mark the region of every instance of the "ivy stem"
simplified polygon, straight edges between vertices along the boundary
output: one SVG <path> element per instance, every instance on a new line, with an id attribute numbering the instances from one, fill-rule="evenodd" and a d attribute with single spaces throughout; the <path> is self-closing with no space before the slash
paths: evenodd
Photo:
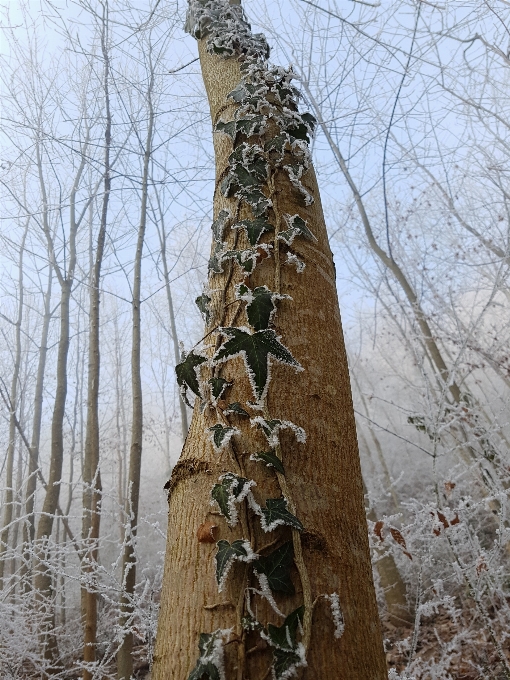
<path id="1" fill-rule="evenodd" d="M 275 181 L 275 173 L 271 174 L 270 175 L 268 183 L 270 190 L 270 197 L 275 218 L 275 222 L 274 252 L 275 262 L 274 285 L 274 291 L 279 294 L 281 293 L 281 269 L 279 245 L 279 241 L 278 237 L 280 230 L 281 220 L 281 216 L 278 208 L 278 204 L 276 196 Z"/>

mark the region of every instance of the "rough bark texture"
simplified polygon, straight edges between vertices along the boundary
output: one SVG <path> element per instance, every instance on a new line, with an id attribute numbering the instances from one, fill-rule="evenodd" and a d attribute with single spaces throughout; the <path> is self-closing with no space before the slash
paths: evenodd
<path id="1" fill-rule="evenodd" d="M 383 680 L 387 674 L 372 577 L 359 460 L 348 370 L 335 283 L 335 271 L 314 173 L 311 169 L 304 177 L 304 184 L 316 200 L 309 208 L 298 202 L 284 173 L 277 173 L 271 196 L 277 213 L 301 214 L 319 241 L 295 240 L 291 249 L 307 264 L 303 274 L 280 261 L 279 251 L 259 265 L 249 280 L 250 286 L 263 285 L 293 297 L 280 303 L 275 320 L 276 332 L 305 370 L 298 374 L 290 367 L 274 363 L 266 410 L 270 416 L 292 421 L 307 430 L 307 444 L 298 444 L 292 434 L 280 436 L 290 504 L 305 527 L 300 539 L 314 603 L 307 667 L 299 675 L 305 680 Z M 245 565 L 234 564 L 225 592 L 219 594 L 214 573 L 214 544 L 197 540 L 197 530 L 208 519 L 218 526 L 217 539 L 248 538 L 257 552 L 273 542 L 291 538 L 290 529 L 265 534 L 249 515 L 233 530 L 210 507 L 210 489 L 220 474 L 232 468 L 226 453 L 216 454 L 205 431 L 218 420 L 210 408 L 201 413 L 197 405 L 181 457 L 172 474 L 169 492 L 169 521 L 165 573 L 152 680 L 186 680 L 197 659 L 199 633 L 233 627 L 232 643 L 225 646 L 227 680 L 260 680 L 269 677 L 270 651 L 262 645 L 253 651 L 258 639 L 251 633 L 239 644 L 242 633 L 239 615 L 244 594 Z M 235 59 L 224 60 L 207 54 L 203 40 L 199 42 L 200 59 L 213 122 L 232 119 L 234 107 L 225 97 L 241 80 L 239 65 Z M 243 436 L 233 439 L 232 451 L 242 473 L 257 480 L 256 495 L 258 501 L 280 494 L 275 474 L 249 460 L 249 454 L 267 448 L 267 442 L 246 420 L 236 419 Z M 212 326 L 244 323 L 244 313 L 234 301 L 234 284 L 240 279 L 228 268 L 214 279 L 214 288 L 225 288 L 224 300 L 218 300 Z M 236 381 L 227 400 L 244 401 L 253 398 L 241 358 L 225 363 L 220 375 Z M 346 629 L 340 640 L 336 640 L 329 603 L 320 595 L 338 592 Z M 222 179 L 233 144 L 223 135 L 215 134 L 216 180 Z M 303 581 L 294 567 L 292 575 L 296 596 L 275 597 L 286 614 L 304 602 Z M 281 623 L 261 597 L 253 600 L 259 620 Z M 236 211 L 236 200 L 223 198 L 217 189 L 214 204 L 215 217 L 223 207 Z M 230 247 L 236 238 L 239 248 L 245 236 L 231 232 L 228 237 Z M 241 208 L 240 218 L 248 217 L 247 209 Z"/>

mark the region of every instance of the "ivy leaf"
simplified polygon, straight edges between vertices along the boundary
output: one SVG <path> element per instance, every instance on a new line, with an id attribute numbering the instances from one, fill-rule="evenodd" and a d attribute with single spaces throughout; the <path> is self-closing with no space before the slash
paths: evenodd
<path id="1" fill-rule="evenodd" d="M 208 382 L 211 386 L 211 391 L 213 402 L 217 402 L 222 396 L 227 387 L 232 385 L 233 383 L 226 380 L 226 379 L 219 377 L 214 377 L 208 380 Z"/>
<path id="2" fill-rule="evenodd" d="M 298 518 L 287 510 L 287 500 L 283 497 L 266 500 L 266 508 L 261 508 L 262 515 L 261 520 L 262 527 L 266 532 L 273 531 L 278 525 L 287 525 L 300 531 L 304 528 Z"/>
<path id="3" fill-rule="evenodd" d="M 247 301 L 247 305 L 246 310 L 249 323 L 256 331 L 267 329 L 272 315 L 275 310 L 275 305 L 273 300 L 275 296 L 266 286 L 257 287 L 251 291 L 247 286 L 243 284 L 238 289 L 239 298 Z"/>
<path id="4" fill-rule="evenodd" d="M 197 396 L 200 396 L 200 390 L 198 378 L 198 367 L 207 361 L 206 357 L 196 354 L 192 351 L 190 351 L 182 362 L 175 367 L 177 381 L 182 395 L 185 402 L 190 406 L 187 396 L 187 388 L 191 389 Z"/>
<path id="5" fill-rule="evenodd" d="M 226 123 L 220 120 L 215 127 L 215 131 L 221 132 L 229 136 L 234 139 L 236 135 L 236 121 L 230 121 Z"/>
<path id="6" fill-rule="evenodd" d="M 252 425 L 260 427 L 267 438 L 270 446 L 275 447 L 279 442 L 279 431 L 282 429 L 291 429 L 294 433 L 298 442 L 302 443 L 306 443 L 306 433 L 303 428 L 296 425 L 290 421 L 283 421 L 279 419 L 273 419 L 269 420 L 258 416 L 251 420 Z"/>
<path id="7" fill-rule="evenodd" d="M 272 205 L 272 201 L 266 197 L 260 189 L 253 189 L 248 191 L 244 190 L 238 190 L 235 195 L 245 201 L 251 206 L 254 217 L 259 218 L 264 216 Z"/>
<path id="8" fill-rule="evenodd" d="M 255 267 L 259 254 L 258 250 L 254 248 L 255 249 L 239 250 L 233 250 L 224 252 L 221 260 L 234 259 L 247 274 L 251 274 Z"/>
<path id="9" fill-rule="evenodd" d="M 270 644 L 275 647 L 286 650 L 295 650 L 297 643 L 296 636 L 299 624 L 302 624 L 304 613 L 304 605 L 302 605 L 287 616 L 282 626 L 276 626 L 272 624 L 268 624 L 267 632 Z"/>
<path id="10" fill-rule="evenodd" d="M 305 112 L 301 114 L 301 118 L 307 126 L 309 129 L 312 135 L 314 131 L 317 124 L 317 120 L 312 114 L 308 112 Z"/>
<path id="11" fill-rule="evenodd" d="M 213 253 L 208 262 L 208 267 L 209 273 L 214 273 L 216 274 L 223 273 L 222 261 L 224 257 L 223 243 L 215 242 Z"/>
<path id="12" fill-rule="evenodd" d="M 238 518 L 236 504 L 242 502 L 246 497 L 250 491 L 251 487 L 257 485 L 253 480 L 249 480 L 243 477 L 240 477 L 232 473 L 226 473 L 220 477 L 220 481 L 214 485 L 211 491 L 211 497 L 218 505 L 221 512 L 230 526 L 236 526 Z"/>
<path id="13" fill-rule="evenodd" d="M 224 680 L 223 665 L 223 647 L 222 636 L 224 631 L 218 630 L 211 633 L 200 633 L 199 644 L 200 655 L 195 667 L 188 677 L 188 680 L 203 680 L 204 676 L 212 680 Z"/>
<path id="14" fill-rule="evenodd" d="M 222 591 L 230 569 L 234 561 L 239 561 L 250 562 L 258 558 L 258 555 L 252 551 L 250 543 L 244 539 L 240 539 L 233 541 L 231 545 L 227 540 L 223 539 L 217 542 L 217 552 L 215 556 L 216 564 L 216 578 L 220 592 Z"/>
<path id="15" fill-rule="evenodd" d="M 247 236 L 251 246 L 256 246 L 264 232 L 274 231 L 274 227 L 264 218 L 260 218 L 252 220 L 243 220 L 232 226 L 232 229 L 244 228 L 246 230 Z"/>
<path id="16" fill-rule="evenodd" d="M 239 402 L 235 402 L 228 405 L 224 412 L 225 415 L 234 414 L 245 417 L 249 417 L 249 413 L 243 408 Z"/>
<path id="17" fill-rule="evenodd" d="M 292 216 L 284 214 L 284 217 L 288 225 L 288 229 L 278 233 L 278 238 L 291 246 L 293 241 L 297 236 L 301 236 L 309 240 L 318 241 L 314 235 L 309 229 L 307 225 L 307 222 L 297 215 Z"/>
<path id="18" fill-rule="evenodd" d="M 268 386 L 269 378 L 270 356 L 278 361 L 294 367 L 298 370 L 302 370 L 302 368 L 289 351 L 280 342 L 274 330 L 269 329 L 257 331 L 252 334 L 241 328 L 229 327 L 222 328 L 221 332 L 230 337 L 216 352 L 213 358 L 216 363 L 221 363 L 239 355 L 243 356 L 254 395 L 258 401 L 262 399 Z"/>
<path id="19" fill-rule="evenodd" d="M 237 120 L 224 123 L 223 121 L 219 121 L 216 125 L 215 130 L 228 135 L 234 140 L 238 133 L 240 132 L 244 134 L 248 137 L 255 135 L 260 135 L 264 130 L 266 122 L 265 116 L 259 115 L 252 115 L 247 117 L 239 118 Z"/>
<path id="20" fill-rule="evenodd" d="M 239 429 L 238 431 L 237 428 L 229 427 L 225 427 L 218 423 L 207 430 L 212 433 L 212 441 L 215 447 L 218 451 L 227 445 L 233 435 L 239 433 Z"/>
<path id="21" fill-rule="evenodd" d="M 293 548 L 292 541 L 288 541 L 274 551 L 266 557 L 260 556 L 254 566 L 254 570 L 257 574 L 265 576 L 270 589 L 275 592 L 280 592 L 291 595 L 295 592 L 294 586 L 290 578 L 290 568 L 293 562 Z"/>
<path id="22" fill-rule="evenodd" d="M 273 452 L 269 451 L 262 451 L 252 454 L 250 457 L 251 460 L 264 463 L 268 467 L 272 467 L 276 470 L 282 474 L 285 474 L 284 467 L 282 462 Z"/>
<path id="23" fill-rule="evenodd" d="M 306 665 L 305 652 L 303 645 L 298 645 L 298 651 L 289 651 L 277 648 L 273 649 L 273 663 L 272 667 L 274 680 L 283 680 L 291 677 L 295 674 L 295 670 L 298 668 Z"/>
<path id="24" fill-rule="evenodd" d="M 213 222 L 211 226 L 214 241 L 222 244 L 223 240 L 223 235 L 227 220 L 230 216 L 230 211 L 223 209 L 219 213 L 217 218 Z"/>
<path id="25" fill-rule="evenodd" d="M 212 299 L 205 293 L 195 299 L 195 302 L 197 306 L 205 320 L 206 324 L 209 324 L 211 313 L 209 305 Z"/>

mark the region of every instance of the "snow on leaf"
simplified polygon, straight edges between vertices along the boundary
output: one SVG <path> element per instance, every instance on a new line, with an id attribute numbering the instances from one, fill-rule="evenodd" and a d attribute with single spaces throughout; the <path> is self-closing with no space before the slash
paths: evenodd
<path id="1" fill-rule="evenodd" d="M 261 401 L 264 397 L 268 388 L 270 373 L 270 356 L 284 364 L 292 366 L 297 370 L 303 370 L 301 366 L 287 349 L 280 343 L 275 331 L 268 329 L 257 331 L 253 334 L 242 328 L 228 327 L 219 330 L 230 338 L 218 349 L 213 358 L 214 362 L 221 363 L 238 356 L 243 356 L 251 385 L 257 401 Z"/>
<path id="2" fill-rule="evenodd" d="M 251 274 L 256 267 L 257 261 L 260 256 L 259 248 L 250 248 L 252 249 L 240 250 L 233 250 L 224 252 L 221 260 L 234 259 L 247 274 Z"/>
<path id="3" fill-rule="evenodd" d="M 204 293 L 200 296 L 195 299 L 195 302 L 203 317 L 206 323 L 208 325 L 210 320 L 211 314 L 210 307 L 211 297 L 210 297 Z"/>
<path id="4" fill-rule="evenodd" d="M 232 229 L 244 228 L 251 246 L 256 246 L 264 232 L 274 231 L 274 227 L 264 218 L 258 218 L 253 220 L 243 220 L 238 223 L 233 225 Z"/>
<path id="5" fill-rule="evenodd" d="M 307 226 L 307 222 L 297 215 L 291 216 L 284 213 L 284 218 L 288 226 L 288 229 L 278 233 L 278 238 L 291 246 L 293 241 L 297 236 L 301 236 L 309 240 L 317 241 L 316 237 L 312 233 Z"/>
<path id="6" fill-rule="evenodd" d="M 240 434 L 239 430 L 234 427 L 225 427 L 219 423 L 207 429 L 211 434 L 211 440 L 213 444 L 217 451 L 219 451 L 226 446 L 227 446 L 232 436 L 236 434 Z"/>
<path id="7" fill-rule="evenodd" d="M 207 358 L 203 356 L 190 351 L 181 363 L 177 364 L 175 368 L 177 380 L 181 393 L 185 402 L 190 406 L 187 396 L 187 390 L 188 388 L 198 396 L 201 396 L 198 377 L 199 366 L 207 361 Z"/>
<path id="8" fill-rule="evenodd" d="M 213 404 L 216 404 L 218 400 L 222 398 L 222 396 L 227 388 L 233 384 L 233 383 L 223 378 L 219 377 L 213 377 L 208 380 L 208 382 L 211 387 L 211 392 Z"/>
<path id="9" fill-rule="evenodd" d="M 261 526 L 265 532 L 273 531 L 278 525 L 287 525 L 300 531 L 303 530 L 303 526 L 297 517 L 288 511 L 287 506 L 287 500 L 283 497 L 273 499 L 266 499 L 266 508 L 261 508 Z"/>
<path id="10" fill-rule="evenodd" d="M 305 164 L 300 163 L 296 164 L 290 164 L 282 166 L 286 170 L 292 185 L 297 189 L 304 199 L 304 204 L 308 206 L 313 204 L 314 200 L 312 196 L 302 183 L 301 179 L 307 167 Z"/>
<path id="11" fill-rule="evenodd" d="M 285 475 L 284 468 L 282 461 L 271 451 L 261 451 L 250 455 L 250 460 L 264 463 L 266 466 L 275 468 L 279 472 Z"/>
<path id="12" fill-rule="evenodd" d="M 296 266 L 297 273 L 302 273 L 306 267 L 306 263 L 295 255 L 294 253 L 287 252 L 287 257 L 286 264 L 292 264 Z"/>
<path id="13" fill-rule="evenodd" d="M 271 670 L 273 680 L 287 680 L 297 675 L 298 668 L 307 666 L 305 648 L 300 642 L 294 651 L 283 650 L 276 647 L 273 651 L 273 662 Z"/>
<path id="14" fill-rule="evenodd" d="M 294 650 L 297 646 L 297 639 L 296 639 L 298 628 L 301 628 L 305 607 L 301 605 L 287 616 L 281 627 L 272 624 L 268 624 L 267 633 L 261 635 L 271 646 L 285 650 Z"/>
<path id="15" fill-rule="evenodd" d="M 230 211 L 223 209 L 219 213 L 217 218 L 213 222 L 211 226 L 214 241 L 221 244 L 223 243 L 223 236 L 226 223 L 230 216 Z"/>
<path id="16" fill-rule="evenodd" d="M 250 420 L 252 426 L 258 426 L 263 432 L 267 438 L 270 446 L 274 447 L 278 445 L 279 441 L 279 431 L 282 429 L 291 429 L 294 433 L 298 442 L 302 443 L 306 443 L 306 433 L 304 429 L 296 425 L 290 421 L 283 421 L 279 419 L 273 419 L 269 420 L 259 416 L 258 416 Z"/>
<path id="17" fill-rule="evenodd" d="M 240 477 L 232 473 L 226 473 L 219 478 L 219 483 L 215 484 L 211 491 L 211 497 L 218 505 L 220 511 L 226 519 L 228 524 L 232 527 L 236 526 L 238 519 L 238 514 L 236 504 L 240 503 L 249 495 L 251 495 L 251 488 L 257 485 L 255 481 Z"/>
<path id="18" fill-rule="evenodd" d="M 254 565 L 254 571 L 260 581 L 260 576 L 264 576 L 271 591 L 276 592 L 281 592 L 290 595 L 294 594 L 295 590 L 290 577 L 290 568 L 294 560 L 293 546 L 292 541 L 288 541 L 265 557 L 261 556 Z M 264 589 L 261 582 L 262 591 Z"/>
<path id="19" fill-rule="evenodd" d="M 238 284 L 236 287 L 236 298 L 247 301 L 247 315 L 249 323 L 256 331 L 265 329 L 267 328 L 276 309 L 275 301 L 283 299 L 291 299 L 290 296 L 274 293 L 265 286 L 256 287 L 253 291 L 245 284 Z"/>
<path id="20" fill-rule="evenodd" d="M 205 676 L 210 680 L 225 680 L 224 655 L 224 649 L 223 638 L 229 639 L 231 630 L 224 630 L 218 629 L 212 633 L 200 633 L 199 646 L 200 655 L 195 667 L 189 675 L 187 680 L 203 680 Z"/>
<path id="21" fill-rule="evenodd" d="M 249 413 L 243 408 L 239 402 L 230 403 L 224 411 L 224 415 L 228 415 L 233 414 L 246 417 L 249 417 Z"/>
<path id="22" fill-rule="evenodd" d="M 218 591 L 222 592 L 227 576 L 234 561 L 250 562 L 257 559 L 258 555 L 254 553 L 249 542 L 244 539 L 238 539 L 231 543 L 223 539 L 217 542 L 217 552 L 215 556 L 216 564 L 216 578 L 218 585 Z"/>

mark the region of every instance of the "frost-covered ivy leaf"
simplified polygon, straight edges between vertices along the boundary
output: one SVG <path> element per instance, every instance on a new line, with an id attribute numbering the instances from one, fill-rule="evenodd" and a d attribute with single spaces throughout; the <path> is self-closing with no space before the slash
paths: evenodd
<path id="1" fill-rule="evenodd" d="M 312 114 L 308 112 L 305 112 L 301 114 L 301 118 L 307 126 L 312 135 L 314 131 L 317 124 L 317 120 Z"/>
<path id="2" fill-rule="evenodd" d="M 222 264 L 224 252 L 224 243 L 215 242 L 215 247 L 213 253 L 208 262 L 208 267 L 209 273 L 217 273 L 215 274 L 223 273 L 223 269 Z"/>
<path id="3" fill-rule="evenodd" d="M 200 390 L 198 378 L 198 374 L 199 366 L 207 361 L 207 358 L 203 356 L 190 351 L 182 362 L 175 367 L 177 381 L 180 388 L 180 391 L 186 403 L 190 406 L 187 396 L 187 390 L 188 388 L 198 396 L 200 396 Z"/>
<path id="4" fill-rule="evenodd" d="M 226 473 L 220 477 L 219 483 L 216 483 L 211 490 L 211 498 L 217 503 L 220 510 L 230 526 L 234 526 L 237 524 L 238 516 L 236 504 L 240 503 L 249 495 L 252 486 L 256 486 L 255 481 L 240 477 L 232 473 Z"/>
<path id="5" fill-rule="evenodd" d="M 264 232 L 274 231 L 274 227 L 264 218 L 260 218 L 252 220 L 243 220 L 232 226 L 232 229 L 244 228 L 251 246 L 256 246 Z"/>
<path id="6" fill-rule="evenodd" d="M 272 315 L 275 309 L 275 305 L 273 299 L 273 293 L 265 286 L 261 286 L 249 291 L 249 301 L 246 308 L 248 321 L 253 328 L 257 331 L 267 329 Z"/>
<path id="7" fill-rule="evenodd" d="M 282 626 L 276 626 L 272 624 L 268 624 L 267 631 L 267 640 L 271 646 L 280 648 L 286 650 L 295 650 L 297 643 L 297 634 L 298 628 L 302 624 L 304 613 L 304 605 L 302 605 L 286 617 Z"/>
<path id="8" fill-rule="evenodd" d="M 225 427 L 219 423 L 211 427 L 207 430 L 212 433 L 211 439 L 215 447 L 218 451 L 228 444 L 231 438 L 235 434 L 239 434 L 239 430 L 237 428 L 229 427 Z"/>
<path id="9" fill-rule="evenodd" d="M 267 211 L 272 205 L 272 201 L 266 197 L 260 189 L 245 190 L 241 189 L 234 194 L 238 197 L 242 199 L 250 205 L 252 210 L 253 216 L 256 218 L 262 217 L 266 215 Z"/>
<path id="10" fill-rule="evenodd" d="M 212 633 L 200 633 L 199 644 L 200 655 L 195 667 L 188 677 L 188 680 L 204 680 L 205 677 L 211 680 L 225 680 L 224 667 L 223 636 L 228 635 L 228 631 L 218 629 Z"/>
<path id="11" fill-rule="evenodd" d="M 317 239 L 307 226 L 307 222 L 297 215 L 291 216 L 284 213 L 284 218 L 288 226 L 287 230 L 278 233 L 278 238 L 286 243 L 290 246 L 295 238 L 298 236 L 302 236 L 308 240 L 317 241 Z"/>
<path id="12" fill-rule="evenodd" d="M 290 421 L 283 421 L 279 419 L 273 419 L 269 420 L 259 416 L 257 416 L 251 420 L 252 426 L 260 427 L 267 438 L 270 446 L 276 446 L 279 442 L 279 431 L 282 429 L 291 429 L 294 433 L 298 442 L 302 443 L 306 443 L 306 433 L 303 428 L 296 425 Z"/>
<path id="13" fill-rule="evenodd" d="M 227 95 L 228 98 L 232 98 L 235 102 L 240 103 L 248 96 L 250 95 L 248 88 L 248 86 L 241 82 L 236 88 Z"/>
<path id="14" fill-rule="evenodd" d="M 228 405 L 224 412 L 225 415 L 234 414 L 245 417 L 249 417 L 249 413 L 243 408 L 239 402 L 235 402 Z"/>
<path id="15" fill-rule="evenodd" d="M 307 666 L 305 648 L 300 642 L 295 651 L 290 651 L 277 648 L 273 649 L 273 657 L 272 672 L 273 680 L 287 680 L 295 675 L 298 668 Z"/>
<path id="16" fill-rule="evenodd" d="M 236 121 L 230 121 L 226 123 L 220 120 L 215 127 L 215 131 L 221 132 L 229 136 L 234 139 L 237 133 L 236 126 Z"/>
<path id="17" fill-rule="evenodd" d="M 214 377 L 208 380 L 211 387 L 211 391 L 213 402 L 217 402 L 222 396 L 224 392 L 228 386 L 232 385 L 232 383 L 223 378 L 219 377 Z"/>
<path id="18" fill-rule="evenodd" d="M 276 468 L 274 469 L 283 474 L 285 474 L 284 467 L 282 462 L 273 452 L 269 451 L 261 451 L 250 455 L 250 460 L 264 463 L 266 466 Z"/>
<path id="19" fill-rule="evenodd" d="M 301 179 L 305 171 L 307 166 L 303 164 L 289 164 L 283 166 L 287 173 L 292 184 L 298 191 L 304 199 L 305 206 L 312 205 L 314 201 L 313 197 L 305 187 L 301 181 Z"/>
<path id="20" fill-rule="evenodd" d="M 290 568 L 294 560 L 294 557 L 292 541 L 288 541 L 274 551 L 266 557 L 260 556 L 254 566 L 255 574 L 264 576 L 271 591 L 280 592 L 291 595 L 295 592 L 294 586 L 290 578 Z"/>
<path id="21" fill-rule="evenodd" d="M 258 554 L 254 553 L 249 542 L 244 539 L 235 540 L 231 544 L 226 540 L 223 539 L 217 542 L 217 552 L 215 556 L 216 564 L 216 577 L 219 592 L 222 592 L 224 585 L 230 569 L 234 561 L 250 562 L 258 558 Z"/>
<path id="22" fill-rule="evenodd" d="M 259 254 L 258 250 L 255 247 L 254 249 L 238 250 L 231 250 L 223 253 L 222 260 L 234 259 L 247 274 L 251 274 L 255 268 Z"/>
<path id="23" fill-rule="evenodd" d="M 241 328 L 230 327 L 221 329 L 221 332 L 230 337 L 217 351 L 213 358 L 214 362 L 221 363 L 237 356 L 243 356 L 254 395 L 259 402 L 264 397 L 269 382 L 270 356 L 282 363 L 292 366 L 298 370 L 304 370 L 288 350 L 280 342 L 274 330 L 269 329 L 258 331 L 252 334 Z"/>
<path id="24" fill-rule="evenodd" d="M 221 244 L 223 243 L 223 236 L 226 223 L 230 216 L 230 211 L 223 209 L 219 213 L 217 218 L 213 222 L 211 226 L 214 241 Z"/>
<path id="25" fill-rule="evenodd" d="M 266 533 L 272 531 L 278 526 L 283 525 L 287 525 L 300 531 L 303 530 L 303 526 L 297 517 L 287 510 L 287 500 L 283 497 L 279 498 L 266 500 L 266 508 L 261 508 L 261 526 Z"/>
<path id="26" fill-rule="evenodd" d="M 195 299 L 195 302 L 197 306 L 205 320 L 206 324 L 210 324 L 209 323 L 211 315 L 210 306 L 211 298 L 205 293 Z"/>

